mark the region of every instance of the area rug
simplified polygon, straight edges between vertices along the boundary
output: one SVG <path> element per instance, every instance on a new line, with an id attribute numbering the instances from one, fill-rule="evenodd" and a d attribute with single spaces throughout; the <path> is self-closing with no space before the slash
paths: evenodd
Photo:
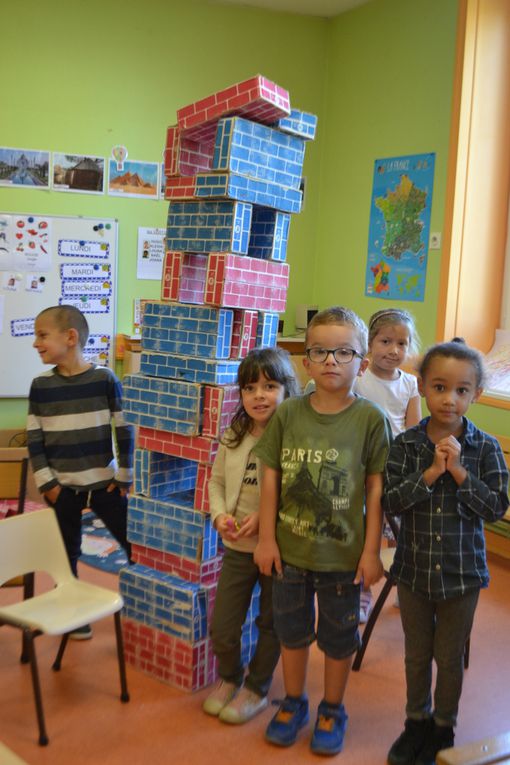
<path id="1" fill-rule="evenodd" d="M 80 562 L 100 569 L 107 572 L 116 573 L 123 567 L 128 565 L 127 557 L 123 549 L 105 527 L 103 522 L 91 512 L 82 515 L 82 551 Z"/>

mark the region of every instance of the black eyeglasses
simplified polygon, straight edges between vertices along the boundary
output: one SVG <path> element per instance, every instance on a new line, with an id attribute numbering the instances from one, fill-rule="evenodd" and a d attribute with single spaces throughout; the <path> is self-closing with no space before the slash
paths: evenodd
<path id="1" fill-rule="evenodd" d="M 351 362 L 355 356 L 356 356 L 363 360 L 364 356 L 351 348 L 341 348 L 329 349 L 314 347 L 305 350 L 305 353 L 309 360 L 314 363 L 321 363 L 325 362 L 331 353 L 338 364 L 346 364 Z"/>

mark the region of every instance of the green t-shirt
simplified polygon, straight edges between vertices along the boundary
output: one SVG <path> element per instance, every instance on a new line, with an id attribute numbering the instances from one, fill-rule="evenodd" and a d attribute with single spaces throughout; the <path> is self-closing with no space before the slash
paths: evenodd
<path id="1" fill-rule="evenodd" d="M 345 410 L 337 414 L 319 414 L 311 407 L 309 395 L 284 401 L 274 414 L 255 448 L 255 453 L 265 465 L 281 472 L 281 491 L 277 522 L 276 536 L 282 558 L 287 563 L 312 571 L 350 571 L 356 569 L 364 543 L 365 476 L 383 472 L 391 437 L 390 426 L 382 410 L 370 401 L 359 397 Z"/>

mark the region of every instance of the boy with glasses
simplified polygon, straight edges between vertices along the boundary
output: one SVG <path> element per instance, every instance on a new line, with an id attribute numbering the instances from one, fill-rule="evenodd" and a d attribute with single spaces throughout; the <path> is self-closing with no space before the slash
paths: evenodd
<path id="1" fill-rule="evenodd" d="M 300 398 L 286 400 L 277 410 L 254 451 L 264 465 L 260 509 L 259 541 L 254 558 L 263 574 L 273 574 L 273 607 L 275 628 L 282 646 L 282 660 L 286 695 L 265 733 L 267 741 L 283 747 L 294 743 L 299 730 L 308 722 L 308 703 L 305 688 L 309 646 L 316 639 L 325 656 L 324 688 L 310 747 L 317 754 L 333 755 L 341 751 L 348 718 L 342 703 L 354 652 L 358 649 L 359 592 L 361 579 L 369 586 L 383 576 L 379 554 L 382 522 L 381 504 L 382 476 L 392 430 L 380 408 L 353 393 L 353 384 L 366 368 L 367 326 L 353 311 L 335 306 L 316 314 L 307 328 L 305 368 L 315 383 L 315 391 Z M 319 617 L 315 632 L 314 598 L 317 594 Z"/>

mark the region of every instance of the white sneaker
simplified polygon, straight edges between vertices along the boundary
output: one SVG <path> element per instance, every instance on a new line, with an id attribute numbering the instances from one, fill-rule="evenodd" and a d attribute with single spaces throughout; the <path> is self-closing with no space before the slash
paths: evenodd
<path id="1" fill-rule="evenodd" d="M 360 602 L 359 623 L 363 624 L 367 622 L 372 608 L 372 595 L 370 590 L 363 590 L 362 588 L 360 595 Z"/>
<path id="2" fill-rule="evenodd" d="M 250 720 L 266 708 L 268 704 L 267 698 L 261 696 L 243 686 L 234 699 L 224 706 L 219 715 L 219 719 L 223 722 L 231 724 L 241 724 Z"/>
<path id="3" fill-rule="evenodd" d="M 205 700 L 202 706 L 203 711 L 208 714 L 214 716 L 218 716 L 222 709 L 237 695 L 239 688 L 235 684 L 224 681 L 220 679 L 213 690 Z"/>

